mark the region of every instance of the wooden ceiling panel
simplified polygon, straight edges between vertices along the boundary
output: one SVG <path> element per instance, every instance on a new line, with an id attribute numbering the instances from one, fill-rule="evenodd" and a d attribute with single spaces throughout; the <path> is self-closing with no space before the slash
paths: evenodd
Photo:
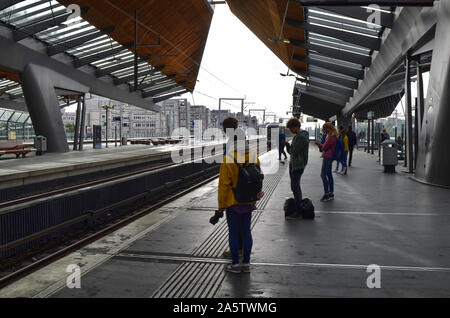
<path id="1" fill-rule="evenodd" d="M 294 68 L 299 67 L 306 70 L 307 64 L 298 62 L 292 60 L 293 52 L 297 55 L 305 57 L 307 52 L 303 49 L 294 47 L 293 45 L 285 43 L 281 41 L 275 43 L 268 38 L 279 39 L 287 5 L 289 3 L 287 14 L 287 18 L 293 19 L 300 21 L 304 21 L 304 12 L 300 3 L 286 0 L 228 0 L 227 2 L 232 12 L 278 57 L 280 58 L 287 67 L 294 71 Z M 295 39 L 301 41 L 305 41 L 305 31 L 300 29 L 291 27 L 284 23 L 283 33 L 280 39 Z"/>
<path id="2" fill-rule="evenodd" d="M 18 83 L 19 81 L 19 77 L 18 73 L 2 69 L 0 69 L 0 78 L 4 78 L 8 80 L 13 81 Z"/>
<path id="3" fill-rule="evenodd" d="M 59 0 L 63 5 L 77 4 L 81 7 L 89 7 L 89 12 L 82 17 L 100 30 L 115 25 L 115 30 L 110 36 L 120 44 L 134 43 L 134 11 L 138 9 L 138 17 L 139 25 L 138 38 L 140 44 L 158 44 L 158 35 L 161 35 L 161 46 L 143 47 L 138 49 L 138 56 L 174 54 L 178 56 L 174 57 L 154 57 L 148 62 L 153 66 L 167 65 L 162 72 L 166 74 L 178 73 L 173 81 L 179 82 L 186 81 L 183 87 L 194 90 L 212 19 L 213 13 L 204 0 L 107 0 Z"/>

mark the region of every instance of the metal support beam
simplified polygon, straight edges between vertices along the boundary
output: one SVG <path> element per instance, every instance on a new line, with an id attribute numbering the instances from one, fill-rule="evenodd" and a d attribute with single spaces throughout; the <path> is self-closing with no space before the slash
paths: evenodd
<path id="1" fill-rule="evenodd" d="M 78 151 L 78 147 L 79 135 L 81 119 L 81 106 L 82 108 L 81 100 L 81 96 L 78 96 L 77 101 L 77 105 L 76 118 L 74 131 L 73 146 L 73 151 Z"/>
<path id="2" fill-rule="evenodd" d="M 352 96 L 353 94 L 353 90 L 343 87 L 334 84 L 330 82 L 321 80 L 316 80 L 312 78 L 310 78 L 308 82 L 309 82 L 310 86 L 314 87 L 314 86 L 326 89 L 335 93 L 339 94 L 348 98 Z"/>
<path id="3" fill-rule="evenodd" d="M 104 76 L 111 75 L 111 73 L 117 72 L 118 71 L 127 69 L 134 66 L 134 59 L 133 61 L 121 63 L 104 69 L 100 69 L 96 71 L 96 78 L 100 78 Z M 142 57 L 139 59 L 139 63 L 147 62 L 152 57 L 150 56 L 144 56 L 146 57 Z"/>
<path id="4" fill-rule="evenodd" d="M 417 164 L 417 160 L 419 148 L 419 136 L 420 128 L 419 130 L 418 111 L 419 113 L 418 104 L 418 99 L 416 96 L 415 100 L 414 121 L 414 171 L 416 168 Z"/>
<path id="5" fill-rule="evenodd" d="M 413 152 L 413 143 L 412 110 L 412 106 L 411 83 L 411 56 L 408 54 L 405 59 L 405 67 L 406 71 L 405 82 L 405 99 L 406 104 L 405 106 L 406 128 L 406 136 L 407 158 L 408 159 L 407 164 L 408 172 L 413 173 L 414 168 L 413 161 L 414 163 Z"/>
<path id="6" fill-rule="evenodd" d="M 138 58 L 139 60 L 138 53 L 138 11 L 136 8 L 135 12 L 134 27 L 134 41 L 133 46 L 134 44 L 134 51 L 133 49 L 134 55 L 134 90 L 137 91 L 138 89 L 139 82 L 138 81 L 138 74 L 139 70 L 138 65 Z"/>
<path id="7" fill-rule="evenodd" d="M 41 66 L 35 65 L 28 65 L 20 75 L 23 91 L 36 134 L 46 137 L 48 142 L 48 151 L 55 153 L 63 153 L 69 151 L 67 140 L 55 87 L 71 90 L 76 94 L 82 92 L 87 92 L 88 88 L 78 83 L 67 77 L 54 72 Z"/>
<path id="8" fill-rule="evenodd" d="M 84 58 L 77 59 L 73 61 L 75 68 L 81 68 L 81 67 L 106 58 L 110 57 L 132 47 L 132 43 L 128 43 L 115 49 L 109 49 L 102 52 L 96 53 Z"/>
<path id="9" fill-rule="evenodd" d="M 345 42 L 360 46 L 365 47 L 369 49 L 378 51 L 380 47 L 381 43 L 381 39 L 349 32 L 343 31 L 337 29 L 315 25 L 311 24 L 307 22 L 303 22 L 291 19 L 286 19 L 287 24 L 293 27 L 299 28 L 307 31 L 327 36 L 345 41 Z"/>
<path id="10" fill-rule="evenodd" d="M 418 111 L 417 115 L 418 119 L 418 124 L 419 132 L 422 128 L 424 115 L 425 104 L 424 93 L 423 77 L 422 70 L 420 64 L 420 60 L 418 61 L 417 62 L 416 70 L 417 78 L 417 87 L 418 101 L 417 105 Z"/>
<path id="11" fill-rule="evenodd" d="M 182 82 L 173 84 L 169 86 L 164 87 L 151 91 L 146 92 L 143 94 L 144 98 L 153 97 L 169 91 L 178 87 L 182 90 L 182 86 L 187 82 L 185 81 Z"/>
<path id="12" fill-rule="evenodd" d="M 150 82 L 139 85 L 139 89 L 144 90 L 155 86 L 167 82 L 167 84 L 171 83 L 173 81 L 169 81 L 174 78 L 175 78 L 177 74 L 169 74 L 165 76 L 154 80 L 152 79 Z"/>
<path id="13" fill-rule="evenodd" d="M 353 53 L 334 48 L 313 44 L 308 42 L 304 42 L 293 39 L 289 39 L 292 45 L 309 50 L 314 51 L 321 55 L 333 58 L 339 60 L 345 61 L 361 65 L 365 67 L 370 66 L 371 62 L 371 57 L 360 54 Z"/>
<path id="14" fill-rule="evenodd" d="M 114 85 L 119 85 L 128 83 L 134 80 L 135 80 L 136 75 L 137 75 L 138 79 L 143 77 L 146 76 L 154 74 L 154 73 L 162 70 L 166 67 L 164 66 L 159 66 L 155 68 L 154 68 L 151 70 L 146 71 L 136 74 L 134 73 L 132 75 L 124 76 L 126 77 L 116 78 L 114 80 Z"/>
<path id="15" fill-rule="evenodd" d="M 0 10 L 3 10 L 9 7 L 19 3 L 26 0 L 0 0 Z"/>
<path id="16" fill-rule="evenodd" d="M 347 96 L 340 94 L 325 88 L 314 86 L 307 86 L 306 91 L 308 92 L 312 92 L 330 97 L 337 101 L 339 100 L 338 105 L 344 106 L 348 98 Z"/>
<path id="17" fill-rule="evenodd" d="M 312 76 L 335 83 L 348 88 L 351 89 L 357 89 L 358 87 L 358 81 L 356 80 L 352 80 L 348 79 L 338 76 L 340 74 L 335 74 L 335 75 L 331 72 L 326 71 L 328 70 L 323 69 L 323 73 L 315 70 L 309 69 L 308 72 L 309 75 Z"/>
<path id="18" fill-rule="evenodd" d="M 450 187 L 450 167 L 448 163 L 450 156 L 450 151 L 448 140 L 448 124 L 450 120 L 450 93 L 449 89 L 450 85 L 450 38 L 447 31 L 450 30 L 450 1 L 439 1 L 435 5 L 438 12 L 435 41 L 436 48 L 433 52 L 431 69 L 423 121 L 419 141 L 420 145 L 419 154 L 417 161 L 416 177 L 428 183 L 441 186 Z"/>
<path id="19" fill-rule="evenodd" d="M 66 13 L 56 17 L 50 15 L 47 17 L 42 17 L 38 22 L 20 29 L 14 30 L 14 37 L 15 41 L 19 41 L 38 33 L 43 31 L 51 27 L 57 26 L 67 21 L 68 17 L 73 13 Z M 81 15 L 83 16 L 88 12 L 88 8 L 81 8 Z"/>
<path id="20" fill-rule="evenodd" d="M 320 7 L 319 8 L 338 14 L 348 17 L 363 21 L 368 21 L 369 17 L 373 14 L 373 10 L 369 10 L 356 6 L 334 6 Z M 382 27 L 392 28 L 393 23 L 395 15 L 391 13 L 381 12 L 381 19 L 380 23 Z M 371 1 L 372 4 L 375 1 Z M 295 0 L 298 1 L 300 0 Z"/>
<path id="21" fill-rule="evenodd" d="M 158 103 L 169 99 L 173 97 L 179 96 L 189 92 L 189 90 L 185 89 L 187 90 L 185 90 L 168 95 L 159 97 L 158 98 L 154 98 L 154 103 Z"/>
<path id="22" fill-rule="evenodd" d="M 374 59 L 369 71 L 360 84 L 359 88 L 343 110 L 344 114 L 351 114 L 358 111 L 358 107 L 363 104 L 371 95 L 386 79 L 394 71 L 401 65 L 407 52 L 414 48 L 422 40 L 428 40 L 434 37 L 434 29 L 436 22 L 437 9 L 434 7 L 430 8 L 408 7 L 402 8 L 395 21 L 391 31 L 383 41 L 383 45 Z"/>
<path id="23" fill-rule="evenodd" d="M 160 107 L 154 104 L 152 100 L 143 99 L 142 94 L 129 92 L 129 88 L 124 89 L 119 87 L 115 87 L 112 83 L 112 79 L 97 79 L 95 76 L 95 70 L 92 66 L 87 66 L 81 70 L 75 69 L 72 64 L 72 59 L 67 56 L 63 56 L 57 59 L 48 57 L 48 55 L 42 53 L 42 42 L 36 39 L 31 38 L 23 43 L 18 43 L 13 40 L 12 30 L 4 26 L 0 26 L 0 62 L 0 67 L 22 74 L 29 64 L 40 65 L 45 68 L 61 75 L 68 74 L 72 80 L 87 86 L 90 93 L 106 97 L 118 101 L 156 112 L 160 111 Z"/>
<path id="24" fill-rule="evenodd" d="M 84 94 L 81 96 L 82 102 L 82 113 L 81 118 L 80 133 L 79 146 L 79 150 L 82 151 L 84 150 L 84 143 L 86 127 L 86 94 Z"/>
<path id="25" fill-rule="evenodd" d="M 87 34 L 80 35 L 75 39 L 65 42 L 56 44 L 56 45 L 48 47 L 47 52 L 48 56 L 53 56 L 57 54 L 62 53 L 66 51 L 80 46 L 89 41 L 94 40 L 104 35 L 109 34 L 113 32 L 115 28 L 111 27 L 106 29 L 93 32 L 90 30 L 86 32 Z"/>
<path id="26" fill-rule="evenodd" d="M 361 68 L 360 70 L 341 65 L 340 65 L 322 60 L 320 60 L 308 57 L 303 57 L 296 55 L 294 55 L 294 59 L 298 61 L 317 66 L 327 69 L 331 71 L 349 76 L 355 78 L 359 79 L 363 79 L 364 75 L 364 72 Z"/>

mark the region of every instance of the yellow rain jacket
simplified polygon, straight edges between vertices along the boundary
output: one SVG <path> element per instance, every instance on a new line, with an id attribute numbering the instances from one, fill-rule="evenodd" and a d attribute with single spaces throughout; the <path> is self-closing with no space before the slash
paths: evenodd
<path id="1" fill-rule="evenodd" d="M 224 155 L 220 170 L 219 182 L 218 191 L 218 201 L 219 209 L 226 209 L 236 205 L 255 205 L 257 202 L 239 203 L 237 202 L 234 195 L 233 190 L 237 185 L 239 173 L 239 169 L 235 162 L 234 163 L 233 157 Z M 246 153 L 245 157 L 245 161 L 248 162 L 251 157 L 258 167 L 260 167 L 260 162 L 258 157 L 253 153 Z M 238 155 L 235 151 L 234 156 L 238 162 L 242 162 L 242 159 L 238 160 L 238 158 L 243 156 L 242 154 Z M 243 162 L 239 165 L 243 166 Z"/>

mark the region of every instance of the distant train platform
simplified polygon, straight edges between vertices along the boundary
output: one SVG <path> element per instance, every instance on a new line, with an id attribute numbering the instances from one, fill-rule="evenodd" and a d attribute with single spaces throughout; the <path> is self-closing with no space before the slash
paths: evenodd
<path id="1" fill-rule="evenodd" d="M 186 146 L 179 144 L 171 144 L 155 146 L 151 145 L 139 145 L 115 146 L 114 142 L 110 143 L 107 149 L 104 144 L 102 149 L 93 149 L 93 145 L 86 145 L 84 151 L 73 151 L 61 154 L 54 154 L 48 153 L 41 156 L 37 156 L 33 155 L 26 158 L 17 159 L 5 158 L 0 161 L 0 190 L 15 187 L 59 179 L 100 172 L 106 170 L 110 170 L 159 160 L 170 159 L 172 151 Z"/>
<path id="2" fill-rule="evenodd" d="M 0 297 L 81 297 L 198 298 L 365 297 L 449 297 L 450 290 L 450 234 L 447 230 L 450 222 L 450 197 L 446 189 L 427 186 L 414 181 L 399 167 L 396 174 L 385 174 L 376 157 L 362 152 L 355 152 L 354 163 L 347 176 L 335 175 L 335 201 L 320 203 L 323 190 L 320 175 L 321 161 L 319 152 L 311 146 L 309 163 L 302 180 L 303 196 L 312 199 L 316 209 L 316 220 L 284 220 L 283 202 L 291 196 L 288 164 L 281 164 L 275 173 L 266 175 L 265 196 L 258 204 L 252 220 L 254 246 L 253 246 L 251 274 L 233 274 L 225 272 L 225 265 L 231 261 L 223 255 L 228 249 L 228 230 L 224 218 L 214 227 L 208 222 L 217 207 L 217 179 L 161 207 L 148 215 L 0 290 Z M 68 288 L 67 282 L 72 265 L 81 267 L 81 288 Z M 375 288 L 369 284 L 372 266 L 378 266 L 380 270 L 380 285 Z M 277 163 L 277 153 L 271 152 L 261 156 L 263 164 Z"/>

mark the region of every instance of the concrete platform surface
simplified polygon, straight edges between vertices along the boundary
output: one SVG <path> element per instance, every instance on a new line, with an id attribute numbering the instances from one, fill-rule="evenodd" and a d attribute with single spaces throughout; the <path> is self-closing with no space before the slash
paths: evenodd
<path id="1" fill-rule="evenodd" d="M 3 189 L 58 179 L 63 178 L 126 166 L 132 164 L 138 164 L 161 159 L 170 158 L 172 150 L 181 149 L 186 146 L 180 145 L 149 146 L 141 145 L 130 145 L 122 147 L 114 147 L 114 143 L 110 143 L 109 148 L 93 149 L 91 145 L 87 145 L 84 151 L 80 152 L 76 152 L 72 151 L 64 154 L 46 154 L 42 156 L 31 156 L 24 158 L 14 159 L 8 158 L 0 159 L 0 190 Z M 216 144 L 214 142 L 204 144 Z"/>
<path id="2" fill-rule="evenodd" d="M 253 215 L 253 235 L 252 272 L 248 274 L 227 274 L 224 269 L 229 260 L 221 256 L 228 248 L 228 234 L 225 220 L 212 227 L 208 222 L 217 206 L 217 180 L 170 204 L 105 238 L 35 273 L 0 291 L 0 297 L 250 297 L 287 297 L 291 298 L 316 297 L 450 297 L 450 291 L 450 190 L 426 186 L 412 180 L 399 168 L 397 174 L 384 174 L 375 157 L 361 152 L 355 153 L 354 164 L 347 176 L 335 175 L 336 201 L 323 203 L 319 201 L 323 193 L 320 175 L 321 161 L 319 152 L 311 146 L 310 163 L 302 179 L 303 196 L 313 199 L 317 212 L 316 221 L 296 220 L 286 222 L 282 208 L 285 198 L 291 197 L 287 165 L 281 165 L 275 174 L 266 176 L 265 187 L 266 196 Z M 66 288 L 67 268 L 71 263 L 81 265 L 82 274 L 80 290 Z M 368 289 L 367 281 L 372 273 L 367 271 L 369 265 L 377 265 L 381 267 L 380 288 Z M 272 152 L 262 157 L 263 163 L 276 162 L 277 154 Z"/>

